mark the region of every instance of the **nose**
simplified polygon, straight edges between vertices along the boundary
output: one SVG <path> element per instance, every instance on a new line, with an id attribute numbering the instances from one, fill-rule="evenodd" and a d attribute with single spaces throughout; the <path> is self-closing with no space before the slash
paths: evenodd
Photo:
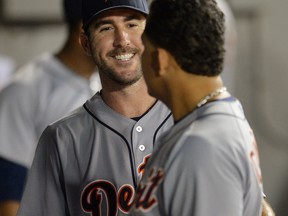
<path id="1" fill-rule="evenodd" d="M 114 45 L 116 47 L 124 47 L 130 45 L 130 42 L 129 33 L 124 30 L 119 29 L 115 31 L 114 42 L 113 46 Z"/>

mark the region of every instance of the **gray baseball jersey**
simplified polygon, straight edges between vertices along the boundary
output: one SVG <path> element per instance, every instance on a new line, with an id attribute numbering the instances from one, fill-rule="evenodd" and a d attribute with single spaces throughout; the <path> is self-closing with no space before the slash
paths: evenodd
<path id="1" fill-rule="evenodd" d="M 157 101 L 150 110 L 137 121 L 125 117 L 114 111 L 104 103 L 98 92 L 80 108 L 67 117 L 46 128 L 40 139 L 29 175 L 27 184 L 25 189 L 18 216 L 37 216 L 41 215 L 58 216 L 69 215 L 73 216 L 88 215 L 94 216 L 99 215 L 105 216 L 110 215 L 126 215 L 129 211 L 136 188 L 145 167 L 147 160 L 153 149 L 153 144 L 159 135 L 170 128 L 173 123 L 171 112 L 162 102 Z"/>
<path id="2" fill-rule="evenodd" d="M 234 98 L 228 100 L 221 100 L 209 103 L 191 113 L 179 122 L 160 138 L 146 167 L 143 178 L 137 190 L 135 201 L 131 211 L 131 215 L 176 216 L 208 216 L 212 215 L 219 216 L 255 216 L 260 215 L 261 209 L 262 192 L 261 173 L 259 168 L 257 146 L 251 129 L 245 118 L 239 101 Z"/>
<path id="3" fill-rule="evenodd" d="M 53 56 L 49 54 L 44 54 L 18 70 L 13 78 L 12 83 L 0 93 L 0 135 L 1 139 L 0 144 L 0 157 L 29 168 L 31 164 L 39 137 L 47 125 L 55 121 L 59 118 L 83 104 L 88 99 L 94 95 L 96 90 L 101 89 L 100 81 L 97 75 L 92 77 L 90 82 L 96 83 L 99 82 L 99 86 L 92 90 L 89 85 L 89 81 L 75 73 L 61 63 Z"/>

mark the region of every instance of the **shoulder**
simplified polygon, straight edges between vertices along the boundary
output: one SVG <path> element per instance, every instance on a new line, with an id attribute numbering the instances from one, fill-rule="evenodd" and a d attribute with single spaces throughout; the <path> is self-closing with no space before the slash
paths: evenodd
<path id="1" fill-rule="evenodd" d="M 69 130 L 78 129 L 81 124 L 85 123 L 86 124 L 81 126 L 84 127 L 85 127 L 90 117 L 89 115 L 83 106 L 79 106 L 79 107 L 75 109 L 61 118 L 55 121 L 49 125 L 45 131 L 48 131 L 49 133 L 54 131 L 64 130 L 68 131 Z"/>
<path id="2" fill-rule="evenodd" d="M 83 138 L 83 133 L 87 133 L 89 131 L 93 128 L 92 124 L 91 119 L 85 110 L 82 106 L 69 113 L 65 116 L 48 125 L 40 136 L 39 143 L 47 143 L 44 145 L 51 146 L 53 142 L 56 146 L 60 146 L 64 147 L 65 146 L 77 144 L 77 140 Z"/>
<path id="3" fill-rule="evenodd" d="M 2 90 L 7 94 L 14 94 L 14 92 L 16 92 L 20 94 L 24 94 L 28 92 L 32 95 L 36 93 L 36 89 L 40 89 L 43 88 L 42 84 L 40 83 L 49 82 L 49 76 L 47 76 L 47 69 L 48 65 L 51 65 L 51 61 L 52 62 L 56 60 L 53 60 L 53 56 L 48 54 L 44 54 L 34 59 L 18 68 L 12 76 L 8 86 Z"/>
<path id="4" fill-rule="evenodd" d="M 230 167 L 232 171 L 236 167 L 234 166 L 239 166 L 246 157 L 245 153 L 242 148 L 237 147 L 237 145 L 234 145 L 234 140 L 229 141 L 222 139 L 220 133 L 218 138 L 215 134 L 212 135 L 208 132 L 206 133 L 194 131 L 187 128 L 174 145 L 169 158 L 170 162 L 168 164 L 176 161 L 178 163 L 190 170 L 194 170 L 198 171 L 202 169 L 210 170 L 211 172 L 215 171 L 213 167 L 218 166 L 225 167 L 223 166 Z"/>
<path id="5" fill-rule="evenodd" d="M 7 103 L 12 103 L 23 104 L 21 105 L 27 104 L 27 107 L 31 107 L 38 102 L 33 101 L 39 96 L 39 92 L 43 93 L 47 84 L 43 85 L 43 83 L 49 83 L 50 81 L 45 74 L 45 63 L 52 57 L 45 55 L 31 61 L 21 67 L 14 73 L 10 83 L 1 91 L 0 96 L 0 101 L 7 101 Z M 20 107 L 23 108 L 25 107 Z"/>
<path id="6" fill-rule="evenodd" d="M 6 87 L 1 90 L 0 95 L 0 100 L 1 106 L 0 108 L 1 112 L 6 109 L 9 113 L 12 110 L 20 110 L 30 112 L 29 110 L 32 106 L 33 107 L 37 106 L 37 102 L 35 101 L 36 97 L 38 91 L 32 86 L 26 84 L 21 81 L 22 82 L 16 82 L 12 81 L 14 82 L 9 83 Z"/>
<path id="7" fill-rule="evenodd" d="M 39 56 L 40 57 L 35 58 L 18 68 L 13 76 L 12 82 L 17 82 L 24 83 L 28 82 L 28 83 L 38 79 L 45 74 L 45 72 L 50 65 L 55 63 L 55 59 L 52 54 L 44 53 Z"/>
<path id="8" fill-rule="evenodd" d="M 174 148 L 175 153 L 183 156 L 182 159 L 185 160 L 193 162 L 205 160 L 203 161 L 212 160 L 213 160 L 217 154 L 217 147 L 213 142 L 212 144 L 211 140 L 203 136 L 195 134 L 186 134 L 184 133 L 177 143 Z"/>
<path id="9" fill-rule="evenodd" d="M 63 85 L 67 85 L 68 81 L 71 77 L 74 78 L 73 74 L 63 65 L 50 53 L 43 53 L 43 54 L 27 63 L 16 70 L 12 77 L 10 84 L 5 88 L 5 94 L 14 95 L 20 94 L 23 98 L 23 95 L 27 94 L 31 96 L 31 98 L 36 97 L 44 97 L 57 89 Z"/>

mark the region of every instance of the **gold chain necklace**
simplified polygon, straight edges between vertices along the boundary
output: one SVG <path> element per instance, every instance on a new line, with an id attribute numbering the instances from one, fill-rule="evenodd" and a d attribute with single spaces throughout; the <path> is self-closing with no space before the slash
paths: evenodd
<path id="1" fill-rule="evenodd" d="M 224 92 L 228 91 L 226 90 L 228 89 L 224 86 L 222 87 L 221 87 L 212 92 L 200 100 L 200 101 L 197 105 L 196 107 L 199 108 L 206 104 L 208 101 L 216 97 L 217 96 L 218 96 Z"/>

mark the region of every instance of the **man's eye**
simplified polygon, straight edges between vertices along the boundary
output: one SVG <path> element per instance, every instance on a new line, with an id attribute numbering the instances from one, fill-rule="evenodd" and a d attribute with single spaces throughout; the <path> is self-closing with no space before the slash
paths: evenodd
<path id="1" fill-rule="evenodd" d="M 128 26 L 130 28 L 137 27 L 138 25 L 134 23 L 129 23 Z"/>
<path id="2" fill-rule="evenodd" d="M 113 28 L 111 27 L 102 27 L 101 29 L 100 27 L 100 32 L 107 31 L 111 30 Z"/>

